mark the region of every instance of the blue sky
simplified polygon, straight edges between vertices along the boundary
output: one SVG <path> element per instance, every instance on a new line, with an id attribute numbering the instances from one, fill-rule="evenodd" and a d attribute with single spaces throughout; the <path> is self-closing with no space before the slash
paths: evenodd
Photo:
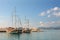
<path id="1" fill-rule="evenodd" d="M 25 15 L 27 17 L 27 19 L 29 19 L 30 20 L 30 24 L 32 24 L 33 26 L 37 26 L 38 27 L 38 26 L 49 26 L 45 24 L 49 23 L 49 22 L 53 22 L 55 25 L 57 22 L 60 22 L 60 19 L 59 18 L 60 18 L 60 13 L 57 12 L 57 13 L 55 14 L 55 16 L 52 15 L 52 14 L 47 14 L 47 13 L 45 13 L 45 11 L 48 11 L 49 10 L 51 12 L 51 9 L 59 9 L 60 8 L 60 0 L 0 0 L 0 26 L 3 26 L 4 23 L 4 26 L 6 26 L 9 25 L 10 22 L 9 22 L 9 20 L 11 20 L 11 15 L 12 15 L 12 13 L 14 11 L 14 7 L 16 7 L 16 13 L 21 18 L 22 22 L 24 24 L 24 21 L 25 21 Z M 56 15 L 59 14 L 59 16 L 58 17 L 55 17 Z M 46 15 L 44 16 L 44 13 L 45 13 Z M 49 25 L 52 25 L 52 24 L 49 24 Z M 53 13 L 56 12 L 54 11 Z M 42 14 L 43 16 L 40 15 Z M 58 25 L 59 23 L 57 25 Z M 57 11 L 57 10 L 56 11 Z M 59 11 L 59 10 L 58 11 Z M 43 13 L 44 12 L 44 13 Z M 48 16 L 48 17 L 47 17 Z M 50 17 L 51 16 L 51 17 Z M 49 17 L 50 17 L 50 18 Z M 8 21 L 8 22 L 7 21 Z M 53 22 L 54 21 L 54 22 Z M 54 26 L 54 25 L 53 26 Z"/>

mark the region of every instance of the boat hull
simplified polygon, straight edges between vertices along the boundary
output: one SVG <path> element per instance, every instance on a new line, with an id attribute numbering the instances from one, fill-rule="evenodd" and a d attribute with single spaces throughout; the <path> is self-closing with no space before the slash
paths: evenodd
<path id="1" fill-rule="evenodd" d="M 7 27 L 6 32 L 9 33 L 15 34 L 22 33 L 22 30 L 17 29 L 13 28 L 8 28 Z"/>

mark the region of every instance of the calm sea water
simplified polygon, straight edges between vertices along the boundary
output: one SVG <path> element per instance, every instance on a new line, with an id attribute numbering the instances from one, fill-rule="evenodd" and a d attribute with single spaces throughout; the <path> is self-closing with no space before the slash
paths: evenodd
<path id="1" fill-rule="evenodd" d="M 4 33 L 0 33 L 0 40 L 60 40 L 60 30 L 46 30 L 43 32 L 33 32 L 29 34 L 28 33 L 18 34 L 10 34 Z"/>

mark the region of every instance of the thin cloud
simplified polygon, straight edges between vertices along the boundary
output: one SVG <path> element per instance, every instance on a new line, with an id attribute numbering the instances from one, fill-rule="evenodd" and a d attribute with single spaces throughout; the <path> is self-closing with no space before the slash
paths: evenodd
<path id="1" fill-rule="evenodd" d="M 47 10 L 48 15 L 50 12 L 50 10 Z"/>
<path id="2" fill-rule="evenodd" d="M 51 15 L 48 15 L 48 17 L 51 17 Z"/>
<path id="3" fill-rule="evenodd" d="M 45 16 L 45 12 L 43 12 L 38 15 L 40 16 Z"/>
<path id="4" fill-rule="evenodd" d="M 52 16 L 56 17 L 60 17 L 60 8 L 59 7 L 56 7 L 49 9 L 46 11 L 42 11 L 44 12 L 40 13 L 40 17 L 41 16 L 44 17 L 42 16 L 52 17 Z"/>
<path id="5" fill-rule="evenodd" d="M 59 7 L 55 7 L 50 9 L 49 9 L 46 11 L 42 11 L 44 12 L 40 13 L 40 16 L 49 18 L 55 18 L 53 19 L 58 18 L 60 17 L 60 8 Z M 50 19 L 49 20 L 51 21 L 46 22 L 40 21 L 40 26 L 43 27 L 51 27 L 56 26 L 60 26 L 60 20 L 58 21 L 53 21 Z"/>
<path id="6" fill-rule="evenodd" d="M 44 27 L 45 25 L 45 23 L 41 21 L 40 22 L 40 26 Z"/>
<path id="7" fill-rule="evenodd" d="M 59 17 L 60 16 L 60 12 L 52 14 L 57 17 Z"/>
<path id="8" fill-rule="evenodd" d="M 59 10 L 59 7 L 54 7 L 53 9 L 54 11 Z"/>

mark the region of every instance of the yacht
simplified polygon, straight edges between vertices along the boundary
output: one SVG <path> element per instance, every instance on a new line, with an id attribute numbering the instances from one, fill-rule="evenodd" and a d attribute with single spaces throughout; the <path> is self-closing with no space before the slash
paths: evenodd
<path id="1" fill-rule="evenodd" d="M 17 21 L 16 12 L 15 10 L 14 15 L 12 14 L 12 27 L 10 27 L 6 28 L 6 32 L 9 33 L 22 33 L 22 27 L 17 26 L 16 23 L 17 25 L 16 19 Z M 14 25 L 14 29 L 13 27 L 13 23 L 15 21 Z M 14 21 L 13 18 L 15 19 Z M 17 27 L 18 27 L 18 28 L 17 29 Z"/>

